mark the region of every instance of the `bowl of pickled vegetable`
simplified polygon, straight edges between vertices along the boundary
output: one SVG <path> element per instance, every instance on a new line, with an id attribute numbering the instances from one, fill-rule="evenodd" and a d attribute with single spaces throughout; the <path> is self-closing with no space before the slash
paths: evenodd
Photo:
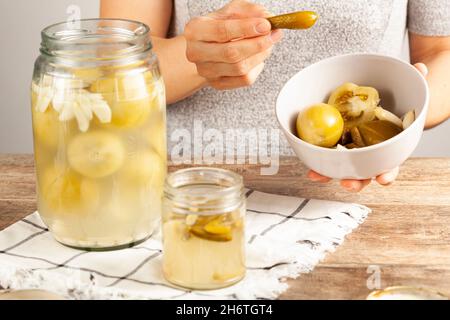
<path id="1" fill-rule="evenodd" d="M 338 179 L 364 179 L 371 178 L 388 171 L 402 164 L 413 152 L 420 140 L 423 131 L 429 100 L 429 91 L 425 78 L 412 66 L 408 63 L 393 57 L 371 54 L 350 54 L 325 59 L 302 70 L 292 77 L 281 90 L 276 103 L 276 115 L 281 128 L 294 152 L 306 166 L 323 175 Z"/>

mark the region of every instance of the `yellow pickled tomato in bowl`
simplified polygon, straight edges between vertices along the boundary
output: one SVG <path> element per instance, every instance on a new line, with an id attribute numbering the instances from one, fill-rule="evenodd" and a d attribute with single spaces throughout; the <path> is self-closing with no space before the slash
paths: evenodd
<path id="1" fill-rule="evenodd" d="M 39 193 L 42 197 L 46 206 L 50 209 L 59 213 L 85 212 L 88 209 L 95 209 L 99 202 L 99 187 L 95 181 L 81 177 L 72 170 L 57 165 L 51 167 L 44 171 L 39 185 L 42 189 Z"/>
<path id="2" fill-rule="evenodd" d="M 335 106 L 347 120 L 359 117 L 363 112 L 372 111 L 377 106 L 380 100 L 378 91 L 371 87 L 367 87 L 359 86 L 353 83 L 346 83 L 334 90 L 330 97 L 329 96 L 328 104 Z"/>
<path id="3" fill-rule="evenodd" d="M 158 153 L 152 150 L 146 151 L 137 151 L 133 154 L 129 156 L 129 158 L 125 163 L 120 171 L 120 176 L 123 181 L 136 186 L 141 186 L 147 184 L 158 187 L 162 187 L 165 177 L 167 168 L 166 167 L 166 163 Z"/>
<path id="4" fill-rule="evenodd" d="M 321 103 L 312 106 L 299 113 L 296 124 L 298 136 L 303 140 L 314 145 L 329 148 L 335 146 L 343 134 L 344 122 L 340 112 L 334 107 L 327 104 Z"/>
<path id="5" fill-rule="evenodd" d="M 120 74 L 117 73 L 96 81 L 90 86 L 90 91 L 96 93 L 101 93 L 111 109 L 112 114 L 111 123 L 114 127 L 127 128 L 137 127 L 144 124 L 150 112 L 152 102 L 154 98 L 147 85 L 148 77 L 149 72 L 132 75 Z"/>
<path id="6" fill-rule="evenodd" d="M 121 140 L 118 136 L 104 131 L 92 131 L 85 133 L 81 133 L 74 137 L 69 144 L 67 150 L 67 156 L 70 166 L 76 171 L 84 176 L 91 178 L 99 178 L 110 175 L 117 171 L 123 164 L 125 156 L 125 149 Z"/>

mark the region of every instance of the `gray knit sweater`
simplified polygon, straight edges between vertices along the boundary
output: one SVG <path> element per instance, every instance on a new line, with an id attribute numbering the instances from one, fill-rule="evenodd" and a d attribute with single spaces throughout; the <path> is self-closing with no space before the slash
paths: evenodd
<path id="1" fill-rule="evenodd" d="M 321 17 L 312 29 L 304 31 L 285 31 L 282 42 L 277 44 L 262 73 L 255 84 L 251 87 L 227 91 L 218 91 L 207 87 L 187 99 L 168 106 L 168 153 L 180 151 L 180 143 L 197 145 L 189 151 L 192 155 L 204 152 L 206 147 L 214 143 L 221 151 L 234 146 L 231 142 L 227 147 L 226 142 L 232 129 L 251 130 L 266 130 L 268 134 L 273 127 L 272 139 L 276 139 L 278 125 L 274 114 L 275 100 L 280 89 L 291 76 L 308 65 L 324 58 L 345 53 L 360 52 L 380 53 L 408 59 L 405 48 L 406 42 L 406 30 L 423 35 L 437 36 L 450 35 L 450 0 L 286 0 L 260 0 L 255 2 L 261 3 L 274 14 L 303 10 L 312 10 L 318 12 Z M 226 4 L 228 0 L 175 0 L 175 11 L 172 27 L 172 34 L 181 34 L 188 19 L 216 10 Z M 291 150 L 281 132 L 279 138 L 279 153 L 284 154 L 291 154 Z M 241 148 L 235 151 L 249 155 L 249 151 Z M 246 137 L 252 140 L 260 138 L 250 134 Z M 185 137 L 189 131 L 190 137 Z"/>

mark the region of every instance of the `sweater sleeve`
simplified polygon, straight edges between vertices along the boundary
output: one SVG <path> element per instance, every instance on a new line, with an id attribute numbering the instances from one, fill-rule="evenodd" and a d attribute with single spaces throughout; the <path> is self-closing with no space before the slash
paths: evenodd
<path id="1" fill-rule="evenodd" d="M 408 0 L 408 27 L 409 31 L 422 35 L 431 36 L 450 36 L 450 0 Z"/>

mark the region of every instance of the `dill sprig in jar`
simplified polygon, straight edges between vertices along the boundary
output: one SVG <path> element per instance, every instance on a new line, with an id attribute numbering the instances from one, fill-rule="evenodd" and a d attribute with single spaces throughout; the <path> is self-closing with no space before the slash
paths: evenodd
<path id="1" fill-rule="evenodd" d="M 164 190 L 162 228 L 163 232 L 163 270 L 165 278 L 173 284 L 192 289 L 214 289 L 231 285 L 241 280 L 245 274 L 245 240 L 244 236 L 245 198 L 242 177 L 230 171 L 221 169 L 200 167 L 180 170 L 171 174 L 167 177 Z"/>

